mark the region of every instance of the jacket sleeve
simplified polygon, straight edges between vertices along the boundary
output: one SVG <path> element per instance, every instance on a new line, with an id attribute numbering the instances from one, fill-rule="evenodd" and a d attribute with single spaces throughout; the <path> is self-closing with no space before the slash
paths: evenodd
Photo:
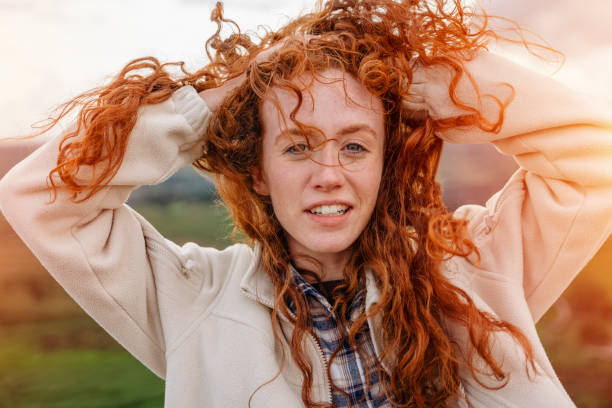
<path id="1" fill-rule="evenodd" d="M 506 274 L 505 278 L 521 284 L 533 319 L 537 321 L 563 292 L 577 274 L 595 254 L 612 231 L 612 110 L 610 104 L 594 97 L 577 93 L 548 77 L 537 74 L 492 53 L 482 52 L 465 65 L 479 89 L 481 98 L 477 98 L 472 82 L 465 76 L 459 81 L 458 96 L 472 106 L 480 107 L 489 120 L 497 120 L 500 106 L 488 95 L 495 95 L 502 101 L 511 101 L 505 111 L 503 125 L 498 133 L 482 131 L 471 125 L 440 132 L 438 136 L 451 143 L 476 143 L 491 142 L 503 154 L 512 155 L 520 167 L 501 190 L 490 198 L 485 206 L 465 205 L 456 210 L 455 217 L 468 219 L 472 237 L 482 256 L 481 271 Z M 454 116 L 463 112 L 450 101 L 448 91 L 451 75 L 449 71 L 440 68 L 421 72 L 416 89 L 423 97 L 430 115 L 436 119 Z"/>
<path id="2" fill-rule="evenodd" d="M 188 86 L 176 91 L 171 98 L 161 104 L 144 106 L 139 110 L 136 124 L 129 138 L 126 153 L 118 172 L 109 185 L 84 202 L 74 203 L 66 191 L 59 189 L 56 202 L 48 204 L 52 196 L 46 185 L 47 174 L 56 164 L 62 134 L 58 134 L 12 168 L 0 181 L 0 208 L 9 223 L 41 263 L 81 307 L 121 344 L 162 379 L 165 375 L 165 352 L 169 338 L 168 332 L 177 329 L 183 323 L 180 318 L 163 323 L 159 305 L 181 309 L 197 295 L 197 286 L 180 272 L 185 268 L 178 246 L 164 239 L 146 220 L 125 204 L 132 190 L 140 186 L 160 183 L 199 156 L 210 112 L 195 90 Z M 79 172 L 92 170 L 84 167 Z"/>

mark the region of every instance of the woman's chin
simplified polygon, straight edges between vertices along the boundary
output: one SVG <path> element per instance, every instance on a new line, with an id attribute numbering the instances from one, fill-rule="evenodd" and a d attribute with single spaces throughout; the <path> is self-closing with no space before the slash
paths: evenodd
<path id="1" fill-rule="evenodd" d="M 350 248 L 355 239 L 338 239 L 338 235 L 334 236 L 324 236 L 302 240 L 297 244 L 297 250 L 299 247 L 299 252 L 303 252 L 311 255 L 312 256 L 331 256 L 344 253 Z M 324 234 L 327 235 L 334 235 L 332 234 Z"/>

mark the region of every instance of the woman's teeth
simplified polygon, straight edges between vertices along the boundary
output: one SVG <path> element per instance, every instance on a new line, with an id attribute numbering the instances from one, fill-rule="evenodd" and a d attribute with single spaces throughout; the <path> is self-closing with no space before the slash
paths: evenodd
<path id="1" fill-rule="evenodd" d="M 309 210 L 313 214 L 325 216 L 335 216 L 344 214 L 348 211 L 349 207 L 344 205 L 322 205 L 313 208 Z"/>

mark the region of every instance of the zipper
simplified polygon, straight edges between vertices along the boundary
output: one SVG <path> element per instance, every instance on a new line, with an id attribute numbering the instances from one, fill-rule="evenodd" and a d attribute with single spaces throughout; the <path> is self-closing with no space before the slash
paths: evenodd
<path id="1" fill-rule="evenodd" d="M 326 359 L 319 342 L 317 338 L 312 334 L 308 333 L 313 340 L 315 344 L 321 358 L 323 362 L 324 368 L 325 373 L 323 377 L 325 383 L 327 387 L 328 397 L 329 402 L 331 403 L 333 402 L 332 393 L 331 383 L 328 379 L 327 375 L 328 369 L 328 364 Z"/>
<path id="2" fill-rule="evenodd" d="M 320 359 L 323 363 L 324 368 L 324 372 L 323 379 L 327 389 L 328 399 L 330 405 L 333 401 L 332 396 L 332 392 L 331 383 L 327 376 L 328 368 L 328 364 L 320 344 L 318 340 L 312 333 L 308 332 L 307 334 L 312 340 L 315 345 L 319 355 Z M 262 303 L 272 309 L 274 308 L 273 302 L 266 299 L 258 298 L 246 290 L 244 288 L 242 291 L 244 295 L 253 300 Z M 281 319 L 285 320 L 286 323 L 292 324 L 288 320 L 284 315 L 280 314 Z M 295 319 L 296 315 L 292 311 L 288 309 L 291 316 Z"/>

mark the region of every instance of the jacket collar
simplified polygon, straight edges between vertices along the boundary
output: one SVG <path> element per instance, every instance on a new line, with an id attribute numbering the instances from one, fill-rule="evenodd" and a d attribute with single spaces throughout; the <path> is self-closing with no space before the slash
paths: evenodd
<path id="1" fill-rule="evenodd" d="M 250 264 L 240 283 L 240 287 L 243 293 L 249 297 L 270 308 L 273 308 L 275 297 L 275 291 L 273 283 L 265 271 L 261 262 L 261 243 L 256 242 L 253 249 L 254 253 Z"/>
<path id="2" fill-rule="evenodd" d="M 254 253 L 250 264 L 246 272 L 241 281 L 240 287 L 243 293 L 248 297 L 253 299 L 269 308 L 273 308 L 275 297 L 275 289 L 273 283 L 265 271 L 261 263 L 261 243 L 256 243 L 253 249 Z M 372 305 L 379 301 L 380 297 L 380 291 L 371 270 L 367 268 L 366 273 L 366 296 L 365 301 L 366 313 Z M 383 349 L 381 324 L 381 314 L 368 318 L 368 323 L 376 355 L 380 356 Z M 390 372 L 390 366 L 388 362 L 382 361 L 383 368 Z"/>
<path id="3" fill-rule="evenodd" d="M 256 243 L 254 247 L 254 252 L 252 260 L 246 272 L 241 281 L 240 288 L 246 295 L 271 308 L 273 307 L 275 296 L 274 285 L 266 273 L 261 263 L 261 243 Z M 366 310 L 380 299 L 380 293 L 371 270 L 366 269 Z"/>

